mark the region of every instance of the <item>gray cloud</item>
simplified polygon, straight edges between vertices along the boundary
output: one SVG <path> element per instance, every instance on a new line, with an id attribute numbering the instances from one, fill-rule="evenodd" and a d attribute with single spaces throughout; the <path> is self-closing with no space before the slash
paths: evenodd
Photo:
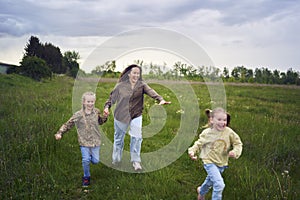
<path id="1" fill-rule="evenodd" d="M 18 2 L 4 1 L 0 2 L 2 12 L 0 25 L 1 35 L 5 34 L 18 36 L 23 34 L 34 33 L 77 36 L 84 35 L 100 35 L 98 34 L 110 35 L 135 26 L 157 26 L 174 21 L 178 21 L 188 17 L 198 10 L 210 10 L 220 12 L 219 22 L 227 26 L 238 25 L 254 22 L 263 18 L 275 16 L 272 20 L 276 20 L 276 15 L 293 14 L 293 9 L 296 13 L 295 6 L 299 8 L 299 3 L 295 1 L 243 1 L 243 3 L 231 3 L 231 1 L 218 0 L 212 1 L 204 0 L 206 1 L 170 1 L 140 1 L 136 2 L 128 1 L 107 1 L 109 0 L 95 1 L 91 0 L 87 1 L 74 0 L 64 1 L 53 0 L 49 1 L 42 0 L 38 1 L 26 0 L 19 0 Z M 210 25 L 209 18 L 206 23 Z"/>
<path id="2" fill-rule="evenodd" d="M 296 0 L 244 0 L 234 3 L 228 0 L 168 0 L 136 1 L 126 0 L 122 1 L 106 0 L 67 0 L 63 1 L 55 0 L 20 0 L 16 1 L 0 0 L 0 38 L 26 36 L 31 35 L 59 37 L 106 37 L 113 36 L 121 32 L 144 27 L 160 27 L 178 31 L 191 37 L 207 47 L 210 52 L 217 52 L 214 56 L 220 58 L 219 63 L 226 63 L 225 58 L 220 52 L 243 53 L 243 49 L 247 49 L 244 53 L 248 55 L 254 52 L 264 52 L 260 59 L 274 57 L 278 59 L 278 55 L 286 55 L 282 60 L 287 57 L 286 50 L 294 51 L 299 50 L 300 40 L 298 36 L 300 32 L 300 16 L 298 12 L 300 8 L 300 2 Z M 293 56 L 296 63 L 299 67 L 300 62 L 298 56 Z M 247 60 L 254 59 L 238 56 Z M 238 58 L 234 54 L 232 59 Z M 289 57 L 289 61 L 294 60 Z"/>

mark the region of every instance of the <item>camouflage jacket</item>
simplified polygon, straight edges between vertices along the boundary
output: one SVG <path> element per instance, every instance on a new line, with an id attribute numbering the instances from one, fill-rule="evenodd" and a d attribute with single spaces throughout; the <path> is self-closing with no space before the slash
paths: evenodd
<path id="1" fill-rule="evenodd" d="M 69 130 L 75 125 L 76 125 L 79 145 L 82 146 L 91 147 L 100 146 L 101 142 L 100 137 L 100 133 L 99 126 L 107 121 L 107 117 L 104 117 L 100 115 L 100 113 L 99 109 L 95 108 L 91 113 L 92 114 L 87 114 L 82 110 L 78 111 L 75 113 L 73 115 L 68 121 L 61 126 L 57 133 L 59 134 L 63 134 L 67 132 Z"/>

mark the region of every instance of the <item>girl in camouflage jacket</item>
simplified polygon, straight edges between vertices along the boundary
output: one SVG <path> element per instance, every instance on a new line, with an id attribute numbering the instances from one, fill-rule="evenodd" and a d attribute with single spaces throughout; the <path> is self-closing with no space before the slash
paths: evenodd
<path id="1" fill-rule="evenodd" d="M 70 130 L 76 124 L 78 139 L 82 155 L 83 176 L 82 179 L 82 186 L 88 186 L 90 183 L 90 163 L 95 164 L 99 163 L 100 159 L 99 160 L 100 144 L 101 143 L 100 136 L 100 132 L 98 126 L 106 122 L 107 118 L 106 114 L 101 115 L 99 109 L 95 108 L 96 95 L 92 92 L 85 92 L 82 97 L 82 109 L 74 113 L 72 117 L 65 123 L 63 124 L 55 135 L 56 140 L 60 140 L 63 134 Z"/>

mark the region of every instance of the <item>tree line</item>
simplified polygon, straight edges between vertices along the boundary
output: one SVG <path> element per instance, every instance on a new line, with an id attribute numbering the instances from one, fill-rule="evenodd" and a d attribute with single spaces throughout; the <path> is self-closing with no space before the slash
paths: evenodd
<path id="1" fill-rule="evenodd" d="M 7 71 L 8 74 L 13 73 L 21 74 L 32 78 L 39 81 L 44 78 L 51 78 L 53 74 L 64 74 L 68 75 L 75 78 L 79 69 L 79 65 L 77 61 L 80 57 L 79 53 L 74 51 L 67 51 L 62 54 L 59 47 L 57 47 L 50 43 L 46 43 L 44 44 L 40 42 L 39 38 L 35 36 L 31 36 L 29 40 L 24 49 L 25 52 L 19 66 L 9 67 Z"/>
<path id="2" fill-rule="evenodd" d="M 166 64 L 162 66 L 151 63 L 149 64 L 144 63 L 142 60 L 137 60 L 133 62 L 143 67 L 144 78 L 169 79 L 184 79 L 198 81 L 212 81 L 216 80 L 220 78 L 225 82 L 257 83 L 264 84 L 279 84 L 296 85 L 300 85 L 300 79 L 299 72 L 295 71 L 291 68 L 286 71 L 288 72 L 281 72 L 277 70 L 272 71 L 267 68 L 261 67 L 263 68 L 248 69 L 244 66 L 240 66 L 234 67 L 231 72 L 228 67 L 224 67 L 222 71 L 221 69 L 213 66 L 199 66 L 197 67 L 180 62 L 175 62 L 173 66 L 169 67 Z M 119 74 L 115 72 L 116 66 L 116 61 L 109 61 L 104 64 L 98 66 L 90 73 L 107 77 L 118 77 Z"/>
<path id="3" fill-rule="evenodd" d="M 290 68 L 285 72 L 281 72 L 278 70 L 274 70 L 272 71 L 267 68 L 261 67 L 263 68 L 255 68 L 255 70 L 245 68 L 244 66 L 238 66 L 233 69 L 230 77 L 227 72 L 228 71 L 225 67 L 222 75 L 224 80 L 227 81 L 233 82 L 237 81 L 238 82 L 255 83 L 270 84 L 283 84 L 296 85 L 300 85 L 300 81 L 299 72 L 295 71 L 291 68 Z"/>
<path id="4" fill-rule="evenodd" d="M 149 64 L 145 63 L 141 60 L 137 60 L 133 62 L 143 67 L 144 78 L 169 79 L 184 79 L 198 81 L 212 81 L 221 78 L 226 82 L 258 83 L 267 84 L 277 84 L 300 85 L 300 76 L 298 71 L 295 71 L 291 68 L 284 72 L 277 70 L 272 71 L 265 67 L 252 69 L 249 69 L 243 66 L 236 66 L 231 71 L 226 66 L 222 70 L 214 66 L 194 66 L 179 62 L 175 62 L 172 67 L 165 64 L 162 66 L 151 63 Z M 16 73 L 28 76 L 38 81 L 44 78 L 51 78 L 53 74 L 65 74 L 75 78 L 79 71 L 84 75 L 89 75 L 80 69 L 77 61 L 80 57 L 79 53 L 74 51 L 68 51 L 62 54 L 59 48 L 50 43 L 42 44 L 37 36 L 31 36 L 24 50 L 25 52 L 19 66 L 11 67 L 8 68 L 7 73 Z M 108 61 L 101 65 L 96 66 L 91 72 L 90 74 L 101 76 L 103 77 L 118 78 L 121 73 L 116 71 L 116 61 Z"/>

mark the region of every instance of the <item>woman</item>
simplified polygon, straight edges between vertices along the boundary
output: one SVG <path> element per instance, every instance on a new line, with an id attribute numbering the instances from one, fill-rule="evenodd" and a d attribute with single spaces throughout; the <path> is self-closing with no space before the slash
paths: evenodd
<path id="1" fill-rule="evenodd" d="M 115 165 L 119 164 L 121 161 L 124 144 L 124 138 L 129 126 L 130 144 L 130 148 L 131 160 L 133 167 L 135 171 L 142 170 L 141 164 L 141 160 L 140 156 L 142 139 L 142 115 L 144 100 L 144 94 L 148 95 L 154 99 L 160 101 L 159 105 L 168 104 L 172 103 L 166 101 L 142 80 L 142 70 L 140 66 L 136 65 L 129 65 L 121 74 L 119 80 L 117 84 L 111 93 L 109 98 L 105 104 L 104 109 L 104 113 L 108 115 L 109 113 L 109 109 L 113 104 L 117 104 L 114 113 L 114 142 L 112 158 L 112 163 Z"/>

